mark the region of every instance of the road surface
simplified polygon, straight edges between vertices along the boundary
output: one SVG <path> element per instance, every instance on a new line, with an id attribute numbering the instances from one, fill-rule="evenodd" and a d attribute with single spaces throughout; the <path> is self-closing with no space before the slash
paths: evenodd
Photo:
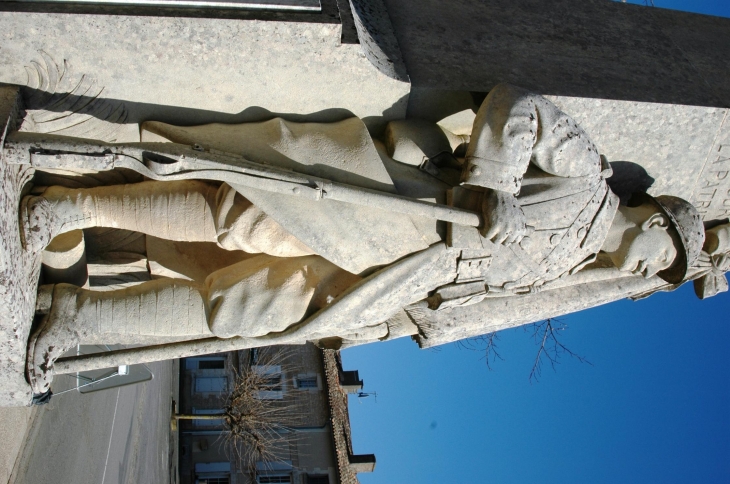
<path id="1" fill-rule="evenodd" d="M 144 383 L 85 394 L 74 391 L 54 396 L 49 404 L 44 407 L 33 423 L 11 480 L 12 484 L 152 484 L 175 483 L 177 462 L 176 437 L 170 430 L 171 402 L 176 396 L 178 364 L 168 361 L 148 364 L 154 376 L 153 380 Z M 54 392 L 73 384 L 73 379 L 67 376 L 56 376 Z"/>

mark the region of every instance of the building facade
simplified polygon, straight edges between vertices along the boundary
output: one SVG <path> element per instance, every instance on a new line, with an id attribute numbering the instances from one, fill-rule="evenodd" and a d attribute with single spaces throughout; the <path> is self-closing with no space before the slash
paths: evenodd
<path id="1" fill-rule="evenodd" d="M 357 473 L 373 471 L 375 463 L 374 455 L 353 455 L 347 407 L 348 393 L 358 392 L 363 385 L 356 371 L 343 371 L 339 352 L 321 349 L 310 344 L 299 346 L 282 346 L 232 352 L 184 359 L 181 363 L 179 414 L 192 417 L 179 421 L 179 472 L 181 484 L 259 484 L 280 483 L 303 484 L 357 484 Z M 271 440 L 267 456 L 254 452 L 246 442 L 233 439 L 224 419 L 210 418 L 224 412 L 230 393 L 246 374 L 256 375 L 262 384 L 254 393 L 268 415 L 273 415 L 277 425 L 266 433 Z M 207 417 L 203 419 L 194 419 L 198 415 Z"/>

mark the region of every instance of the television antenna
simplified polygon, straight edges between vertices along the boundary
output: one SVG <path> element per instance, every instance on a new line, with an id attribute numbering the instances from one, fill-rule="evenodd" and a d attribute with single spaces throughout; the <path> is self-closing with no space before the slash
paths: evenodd
<path id="1" fill-rule="evenodd" d="M 375 403 L 377 403 L 377 393 L 375 392 L 365 392 L 359 391 L 356 395 L 360 404 L 362 403 L 362 399 L 367 398 L 373 395 Z"/>

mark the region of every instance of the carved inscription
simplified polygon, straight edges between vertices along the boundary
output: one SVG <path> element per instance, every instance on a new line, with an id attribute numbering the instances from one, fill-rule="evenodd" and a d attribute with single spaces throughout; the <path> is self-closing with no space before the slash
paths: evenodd
<path id="1" fill-rule="evenodd" d="M 712 153 L 694 191 L 692 202 L 701 214 L 704 220 L 730 218 L 730 143 L 719 145 L 717 150 Z"/>

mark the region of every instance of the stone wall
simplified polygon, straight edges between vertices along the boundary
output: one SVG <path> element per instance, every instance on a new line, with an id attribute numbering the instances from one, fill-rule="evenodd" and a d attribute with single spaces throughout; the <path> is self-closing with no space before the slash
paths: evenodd
<path id="1" fill-rule="evenodd" d="M 229 123 L 267 119 L 273 114 L 310 115 L 312 120 L 325 121 L 356 115 L 377 126 L 385 119 L 403 118 L 410 85 L 382 74 L 363 54 L 359 44 L 342 43 L 342 24 L 232 19 L 106 15 L 70 15 L 57 13 L 0 11 L 3 48 L 0 52 L 0 82 L 36 86 L 40 92 L 55 88 L 70 92 L 83 77 L 104 88 L 102 92 L 88 90 L 126 111 L 125 123 L 155 120 L 176 124 Z M 38 71 L 46 74 L 45 82 L 37 83 Z M 63 80 L 55 76 L 66 68 L 70 69 Z M 91 100 L 76 92 L 82 104 Z"/>
<path id="2" fill-rule="evenodd" d="M 730 50 L 730 19 L 640 6 L 605 0 L 490 0 L 486 1 L 464 0 L 385 0 L 412 84 L 417 87 L 487 92 L 499 82 L 509 82 L 541 93 L 566 96 L 723 107 L 730 107 L 730 66 L 727 61 Z"/>

